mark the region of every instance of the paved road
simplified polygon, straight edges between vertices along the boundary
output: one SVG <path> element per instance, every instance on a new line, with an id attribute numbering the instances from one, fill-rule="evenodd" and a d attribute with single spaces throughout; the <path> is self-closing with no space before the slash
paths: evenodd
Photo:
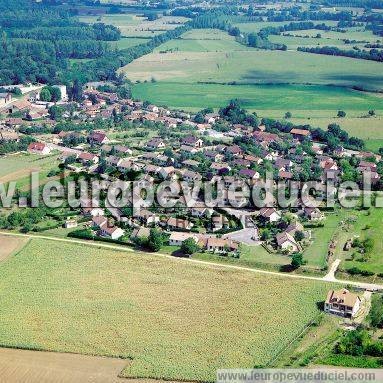
<path id="1" fill-rule="evenodd" d="M 324 277 L 318 277 L 295 274 L 290 274 L 246 267 L 218 263 L 199 260 L 191 258 L 174 257 L 168 254 L 158 253 L 153 253 L 152 255 L 169 259 L 175 262 L 182 262 L 196 264 L 218 268 L 238 270 L 262 274 L 272 275 L 285 278 L 300 279 L 312 280 L 329 283 Z M 65 238 L 52 237 L 39 235 L 23 234 L 0 231 L 1 235 L 15 236 L 48 240 L 59 242 L 72 243 L 83 245 L 128 252 L 145 253 L 130 248 L 116 245 L 112 245 L 89 241 Z M 366 283 L 348 280 L 340 280 L 336 279 L 330 282 L 348 285 L 370 290 L 383 290 L 383 285 L 377 284 Z"/>

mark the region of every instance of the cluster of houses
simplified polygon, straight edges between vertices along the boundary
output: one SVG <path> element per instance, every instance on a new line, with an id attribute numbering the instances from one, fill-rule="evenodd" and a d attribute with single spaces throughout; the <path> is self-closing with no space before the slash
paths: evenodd
<path id="1" fill-rule="evenodd" d="M 333 155 L 326 154 L 325 144 L 313 143 L 311 154 L 306 153 L 299 144 L 312 138 L 309 130 L 295 128 L 283 135 L 266 131 L 265 125 L 254 127 L 242 124 L 231 124 L 224 121 L 218 113 L 205 113 L 203 121 L 195 122 L 193 115 L 134 100 L 120 98 L 117 93 L 100 91 L 98 83 L 90 83 L 85 86 L 83 103 L 77 104 L 70 117 L 64 113 L 63 117 L 89 122 L 95 119 L 110 119 L 117 113 L 125 120 L 139 124 L 148 121 L 158 123 L 170 132 L 183 127 L 180 138 L 176 139 L 158 135 L 150 138 L 140 147 L 132 147 L 128 142 L 109 138 L 108 131 L 94 130 L 89 132 L 73 131 L 60 131 L 50 141 L 39 138 L 28 146 L 29 153 L 44 155 L 51 154 L 52 148 L 60 150 L 60 160 L 72 171 L 102 174 L 109 181 L 136 173 L 136 180 L 154 183 L 164 180 L 185 181 L 191 184 L 200 181 L 222 181 L 227 190 L 234 182 L 242 182 L 252 186 L 257 185 L 266 166 L 274 175 L 275 181 L 297 182 L 295 175 L 302 171 L 306 157 L 311 156 L 320 170 L 320 178 L 323 184 L 330 179 L 335 183 L 341 180 L 342 172 L 339 159 L 355 156 L 359 161 L 357 171 L 361 173 L 370 172 L 373 183 L 380 180 L 376 163 L 382 158 L 374 153 L 350 151 L 339 146 Z M 208 209 L 200 200 L 191 209 L 181 200 L 177 206 L 185 209 L 182 219 L 174 212 L 169 212 L 166 222 L 153 213 L 144 210 L 130 222 L 135 234 L 145 232 L 144 227 L 150 225 L 161 225 L 170 235 L 169 243 L 179 245 L 192 234 L 194 239 L 206 249 L 238 251 L 238 243 L 227 238 L 223 239 L 216 233 L 224 229 L 235 230 L 240 228 L 230 227 L 227 216 L 213 209 Z M 11 116 L 0 122 L 0 140 L 19 140 L 18 127 L 25 124 L 35 124 L 34 116 L 42 123 L 53 126 L 57 123 L 49 119 L 47 113 L 48 104 L 39 101 L 39 95 L 37 90 L 25 98 L 6 105 L 8 113 L 23 112 L 28 113 L 28 121 Z M 309 208 L 301 205 L 297 219 L 277 233 L 274 241 L 280 252 L 290 253 L 300 251 L 302 246 L 296 238 L 296 232 L 305 232 L 302 222 L 306 220 L 318 221 L 325 218 L 319 208 Z M 101 214 L 91 223 L 100 235 L 114 239 L 124 236 L 123 228 L 113 225 Z M 272 224 L 279 224 L 285 212 L 273 207 L 257 210 L 256 217 Z M 213 135 L 215 124 L 223 121 L 231 127 L 221 135 L 222 139 L 205 139 Z M 73 147 L 65 147 L 66 137 L 83 137 L 83 144 Z M 200 230 L 196 221 L 210 218 L 212 224 L 210 230 Z M 244 138 L 257 148 L 256 152 L 248 149 L 233 138 Z M 290 142 L 287 152 L 277 149 L 279 144 Z M 60 87 L 63 105 L 67 103 L 66 90 Z M 230 203 L 226 189 L 221 197 L 225 205 Z M 9 101 L 9 97 L 1 94 L 0 102 Z"/>

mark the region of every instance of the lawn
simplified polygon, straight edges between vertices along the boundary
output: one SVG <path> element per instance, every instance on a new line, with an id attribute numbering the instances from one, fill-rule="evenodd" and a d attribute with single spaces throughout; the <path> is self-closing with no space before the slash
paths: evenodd
<path id="1" fill-rule="evenodd" d="M 318 313 L 317 303 L 323 300 L 330 285 L 320 282 L 290 279 L 191 263 L 178 259 L 171 260 L 156 256 L 106 250 L 87 246 L 32 239 L 20 253 L 0 264 L 0 285 L 2 308 L 0 319 L 0 342 L 2 346 L 131 358 L 122 374 L 126 377 L 151 377 L 160 379 L 214 381 L 217 367 L 252 367 L 265 364 L 303 329 Z"/>
<path id="2" fill-rule="evenodd" d="M 348 269 L 352 267 L 356 267 L 362 270 L 372 271 L 377 274 L 379 273 L 383 273 L 383 261 L 382 257 L 383 249 L 383 239 L 382 235 L 383 223 L 383 208 L 370 208 L 369 211 L 355 211 L 351 214 L 357 218 L 356 222 L 351 227 L 343 243 L 340 244 L 340 248 L 348 238 L 358 237 L 362 240 L 370 237 L 373 241 L 373 248 L 370 254 L 367 258 L 367 261 L 363 261 L 363 255 L 356 255 L 355 259 L 351 260 L 351 254 L 356 250 L 352 248 L 349 252 L 340 251 L 339 256 L 345 261 L 341 263 L 342 269 Z"/>
<path id="3" fill-rule="evenodd" d="M 291 111 L 295 117 L 294 109 L 298 109 L 307 116 L 318 111 L 323 111 L 328 121 L 331 116 L 336 116 L 338 109 L 356 111 L 360 114 L 366 114 L 369 109 L 383 110 L 383 99 L 374 95 L 339 87 L 300 85 L 267 85 L 263 84 L 255 85 L 195 84 L 166 82 L 158 82 L 154 83 L 141 83 L 133 85 L 133 94 L 135 98 L 147 100 L 160 105 L 190 110 L 197 110 L 208 107 L 218 108 L 228 104 L 231 99 L 239 99 L 244 108 L 257 111 L 263 116 L 270 116 L 275 113 L 281 119 L 286 111 Z M 361 120 L 361 125 L 370 120 Z M 311 123 L 309 119 L 303 123 Z"/>
<path id="4" fill-rule="evenodd" d="M 321 268 L 326 266 L 326 259 L 328 251 L 328 246 L 334 234 L 339 228 L 340 223 L 344 218 L 347 214 L 347 211 L 343 210 L 338 211 L 338 212 L 326 215 L 326 218 L 324 222 L 324 227 L 309 229 L 312 231 L 312 235 L 313 243 L 305 250 L 303 254 L 308 266 L 317 267 Z"/>

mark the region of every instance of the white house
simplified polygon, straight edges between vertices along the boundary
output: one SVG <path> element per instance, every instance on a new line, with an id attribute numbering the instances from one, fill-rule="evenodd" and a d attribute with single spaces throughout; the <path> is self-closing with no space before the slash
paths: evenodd
<path id="1" fill-rule="evenodd" d="M 338 290 L 331 290 L 328 292 L 324 307 L 325 312 L 333 314 L 344 317 L 351 318 L 355 317 L 359 310 L 361 305 L 361 299 L 358 295 L 347 290 L 348 289 L 344 289 Z"/>
<path id="2" fill-rule="evenodd" d="M 299 250 L 299 246 L 295 240 L 293 236 L 286 232 L 283 232 L 276 235 L 276 237 L 277 243 L 279 248 L 285 251 L 292 252 L 296 252 Z"/>
<path id="3" fill-rule="evenodd" d="M 198 243 L 198 239 L 197 236 L 190 233 L 176 232 L 172 232 L 169 238 L 169 245 L 174 246 L 181 246 L 184 241 L 190 238 L 194 239 L 196 243 Z"/>

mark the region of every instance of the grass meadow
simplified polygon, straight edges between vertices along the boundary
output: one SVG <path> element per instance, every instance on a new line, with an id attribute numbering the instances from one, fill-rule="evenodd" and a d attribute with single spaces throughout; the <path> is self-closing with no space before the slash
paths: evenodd
<path id="1" fill-rule="evenodd" d="M 235 82 L 245 84 L 267 84 L 274 83 L 332 85 L 349 87 L 360 86 L 373 90 L 383 90 L 383 79 L 381 75 L 381 63 L 344 57 L 330 56 L 291 51 L 272 51 L 252 49 L 245 49 L 240 51 L 204 52 L 189 52 L 177 51 L 165 53 L 151 53 L 136 60 L 121 69 L 131 81 L 138 81 L 150 80 L 154 78 L 158 81 L 192 83 L 207 82 L 222 83 Z"/>
<path id="2" fill-rule="evenodd" d="M 318 315 L 317 303 L 323 300 L 330 285 L 320 282 L 290 279 L 210 266 L 190 264 L 178 259 L 170 260 L 157 256 L 114 251 L 79 245 L 33 239 L 18 253 L 9 257 L 0 264 L 0 285 L 2 308 L 0 319 L 0 342 L 1 346 L 119 357 L 127 358 L 127 366 L 121 374 L 126 377 L 148 377 L 172 380 L 214 381 L 217 367 L 252 367 L 266 364 L 312 320 Z"/>
<path id="3" fill-rule="evenodd" d="M 16 186 L 18 190 L 23 191 L 29 190 L 31 182 L 31 172 L 39 172 L 39 177 L 41 184 L 46 182 L 50 179 L 46 177 L 52 169 L 56 170 L 59 163 L 57 159 L 57 155 L 42 156 L 31 154 L 27 154 L 10 155 L 2 158 L 0 158 L 0 182 L 5 184 L 11 181 L 16 181 Z"/>
<path id="4" fill-rule="evenodd" d="M 167 16 L 163 16 L 158 19 L 153 21 L 149 21 L 144 17 L 132 14 L 121 14 L 117 15 L 113 15 L 91 16 L 80 16 L 79 19 L 82 22 L 89 23 L 104 22 L 102 23 L 113 25 L 120 29 L 123 37 L 146 38 L 154 36 L 175 28 L 189 20 L 183 17 Z"/>
<path id="5" fill-rule="evenodd" d="M 165 81 L 153 83 L 141 83 L 133 85 L 133 94 L 136 98 L 148 100 L 154 103 L 187 110 L 198 110 L 208 106 L 218 108 L 227 104 L 232 99 L 238 99 L 244 108 L 257 111 L 261 116 L 282 118 L 287 111 L 291 111 L 296 117 L 295 110 L 300 109 L 300 116 L 309 116 L 319 111 L 319 115 L 323 116 L 327 121 L 336 116 L 338 110 L 342 109 L 348 112 L 356 111 L 360 114 L 367 114 L 369 109 L 383 110 L 383 99 L 369 93 L 364 93 L 346 88 L 317 85 L 289 85 L 285 84 L 267 85 L 263 84 L 241 85 L 207 84 L 172 82 Z M 306 117 L 305 123 L 312 123 Z M 361 125 L 369 120 L 361 120 Z"/>

